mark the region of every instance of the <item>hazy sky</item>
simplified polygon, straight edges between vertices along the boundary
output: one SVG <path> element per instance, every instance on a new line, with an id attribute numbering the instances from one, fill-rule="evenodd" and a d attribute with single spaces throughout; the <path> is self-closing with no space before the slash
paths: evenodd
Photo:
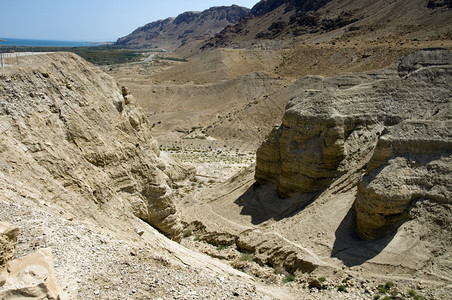
<path id="1" fill-rule="evenodd" d="M 214 6 L 228 6 L 234 4 L 250 8 L 260 0 L 162 0 L 158 1 L 152 0 L 29 0 L 0 0 L 0 37 L 7 38 L 41 39 L 75 41 L 114 41 L 118 38 L 127 35 L 137 28 L 153 21 L 170 17 L 174 17 L 185 11 L 201 11 Z"/>

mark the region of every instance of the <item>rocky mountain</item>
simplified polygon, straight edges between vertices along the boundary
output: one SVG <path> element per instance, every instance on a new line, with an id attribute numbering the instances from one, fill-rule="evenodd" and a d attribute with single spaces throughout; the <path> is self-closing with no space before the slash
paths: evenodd
<path id="1" fill-rule="evenodd" d="M 414 290 L 428 282 L 435 286 L 435 292 L 423 291 L 433 298 L 447 297 L 451 290 L 443 282 L 451 283 L 450 262 L 451 227 L 448 221 L 451 217 L 452 125 L 451 99 L 452 53 L 446 49 L 434 48 L 419 50 L 406 56 L 390 67 L 358 74 L 346 74 L 328 77 L 320 76 L 304 76 L 286 88 L 291 94 L 281 124 L 274 127 L 257 152 L 255 169 L 245 170 L 221 185 L 214 192 L 206 190 L 196 196 L 197 201 L 182 208 L 182 219 L 192 227 L 199 240 L 215 245 L 228 245 L 230 251 L 226 253 L 202 246 L 197 247 L 213 256 L 231 260 L 231 264 L 264 280 L 272 281 L 272 274 L 264 267 L 282 268 L 321 293 L 331 288 L 334 282 L 362 281 L 349 284 L 363 292 L 355 299 L 365 299 L 374 292 L 365 289 L 383 279 L 397 281 L 400 286 L 393 296 L 403 290 Z M 238 261 L 232 249 L 254 254 L 257 265 L 247 264 Z M 315 282 L 322 276 L 328 278 L 329 283 Z M 340 298 L 332 295 L 321 294 L 326 298 Z M 397 298 L 410 297 L 402 292 Z"/>
<path id="2" fill-rule="evenodd" d="M 174 18 L 169 18 L 153 22 L 145 25 L 137 29 L 127 36 L 118 39 L 116 45 L 124 47 L 141 48 L 159 48 L 174 49 L 191 42 L 205 40 L 215 35 L 228 25 L 237 23 L 242 18 L 248 14 L 250 9 L 233 5 L 231 6 L 213 7 L 201 12 L 185 12 Z"/>
<path id="3" fill-rule="evenodd" d="M 183 226 L 177 204 L 182 197 L 181 189 L 194 183 L 194 169 L 177 162 L 161 151 L 151 135 L 151 126 L 143 111 L 126 88 L 120 86 L 107 74 L 75 55 L 67 53 L 53 53 L 6 59 L 0 78 L 0 299 L 17 299 L 25 296 L 37 299 L 115 299 L 176 298 L 181 295 L 191 295 L 195 298 L 214 299 L 239 295 L 243 298 L 265 299 L 276 291 L 256 286 L 250 277 L 204 255 L 191 251 L 168 239 L 181 240 Z M 282 298 L 293 298 L 282 290 Z"/>
<path id="4" fill-rule="evenodd" d="M 387 0 L 370 1 L 306 0 L 263 0 L 253 7 L 249 15 L 238 23 L 227 27 L 203 46 L 203 50 L 213 47 L 227 47 L 250 48 L 265 47 L 276 48 L 287 47 L 299 42 L 311 43 L 328 42 L 332 43 L 345 42 L 351 39 L 371 40 L 400 38 L 413 39 L 423 39 L 450 38 L 452 29 L 450 23 L 452 13 L 450 1 L 399 0 L 395 1 Z"/>

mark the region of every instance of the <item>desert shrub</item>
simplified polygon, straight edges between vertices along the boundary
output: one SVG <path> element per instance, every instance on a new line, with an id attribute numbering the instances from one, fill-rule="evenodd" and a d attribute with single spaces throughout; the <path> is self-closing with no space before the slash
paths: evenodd
<path id="1" fill-rule="evenodd" d="M 425 300 L 426 298 L 420 295 L 418 295 L 416 291 L 412 289 L 411 288 L 408 292 L 408 294 L 412 299 L 419 300 Z"/>
<path id="2" fill-rule="evenodd" d="M 186 238 L 190 237 L 192 234 L 192 230 L 190 229 L 186 229 L 183 233 L 183 237 Z"/>
<path id="3" fill-rule="evenodd" d="M 380 285 L 377 287 L 377 289 L 380 294 L 384 294 L 387 293 L 387 289 L 386 286 Z"/>
<path id="4" fill-rule="evenodd" d="M 240 256 L 239 260 L 242 261 L 246 261 L 251 262 L 255 260 L 255 258 L 253 254 L 251 253 L 242 253 Z"/>
<path id="5" fill-rule="evenodd" d="M 284 283 L 286 283 L 290 282 L 295 281 L 296 277 L 295 276 L 291 274 L 287 274 L 285 278 L 283 280 Z"/>
<path id="6" fill-rule="evenodd" d="M 321 282 L 325 282 L 326 281 L 326 277 L 323 276 L 317 279 Z"/>
<path id="7" fill-rule="evenodd" d="M 338 291 L 343 292 L 347 292 L 346 287 L 343 285 L 339 285 L 338 287 Z"/>

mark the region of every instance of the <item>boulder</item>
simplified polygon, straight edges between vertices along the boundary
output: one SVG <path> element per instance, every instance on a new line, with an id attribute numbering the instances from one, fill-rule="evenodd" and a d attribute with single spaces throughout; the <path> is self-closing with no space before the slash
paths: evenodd
<path id="1" fill-rule="evenodd" d="M 0 299 L 8 300 L 17 299 L 61 299 L 59 289 L 55 281 L 53 265 L 53 259 L 51 249 L 47 248 L 45 249 L 41 249 L 29 255 L 11 261 L 7 264 L 6 271 L 3 275 L 4 281 L 4 285 L 0 289 Z"/>

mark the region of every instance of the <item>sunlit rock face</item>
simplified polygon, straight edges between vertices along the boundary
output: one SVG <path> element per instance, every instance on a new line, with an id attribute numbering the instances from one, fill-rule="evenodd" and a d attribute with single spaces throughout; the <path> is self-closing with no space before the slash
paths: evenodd
<path id="1" fill-rule="evenodd" d="M 330 78 L 316 77 L 304 77 L 298 81 L 299 91 L 289 102 L 281 125 L 275 128 L 257 151 L 256 180 L 261 183 L 272 182 L 276 184 L 281 195 L 286 197 L 298 192 L 309 193 L 322 191 L 343 174 L 363 172 L 364 176 L 356 181 L 358 188 L 355 204 L 358 231 L 363 238 L 370 239 L 383 235 L 396 228 L 410 216 L 409 211 L 412 204 L 419 200 L 428 199 L 442 203 L 450 202 L 452 185 L 450 177 L 452 140 L 451 121 L 452 56 L 450 51 L 442 49 L 425 49 L 416 52 L 402 59 L 396 67 L 361 76 L 342 76 Z"/>
<path id="2" fill-rule="evenodd" d="M 115 216 L 128 217 L 133 214 L 157 228 L 168 236 L 177 237 L 181 227 L 174 202 L 176 183 L 193 175 L 192 171 L 161 155 L 157 143 L 151 136 L 151 128 L 144 113 L 126 89 L 119 87 L 112 78 L 76 55 L 63 53 L 32 56 L 21 59 L 20 68 L 4 67 L 0 76 L 0 147 L 2 155 L 1 175 L 2 180 L 20 183 L 41 192 L 46 200 L 64 206 L 76 207 L 75 211 L 83 213 L 87 216 L 97 218 L 96 209 Z"/>

